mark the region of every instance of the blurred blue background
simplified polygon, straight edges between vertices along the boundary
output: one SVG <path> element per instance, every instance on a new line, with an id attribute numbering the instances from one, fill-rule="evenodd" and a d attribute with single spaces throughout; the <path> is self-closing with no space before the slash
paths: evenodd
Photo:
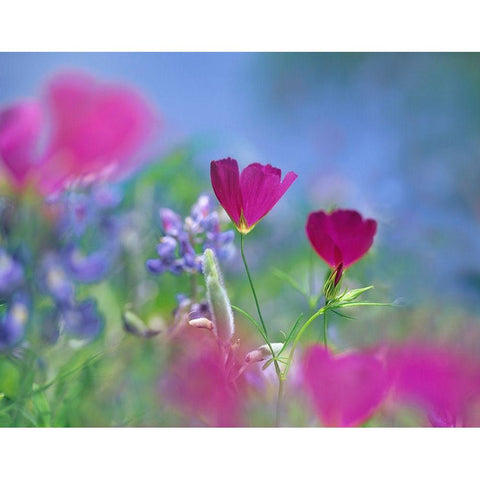
<path id="1" fill-rule="evenodd" d="M 176 145 L 194 139 L 200 146 L 195 160 L 203 166 L 207 177 L 209 160 L 230 156 L 237 158 L 243 166 L 255 160 L 298 172 L 300 178 L 289 194 L 295 202 L 284 201 L 272 218 L 278 221 L 285 215 L 284 229 L 295 229 L 294 240 L 303 239 L 302 226 L 308 211 L 334 206 L 351 207 L 377 219 L 380 226 L 374 256 L 375 280 L 389 287 L 395 297 L 405 297 L 408 302 L 433 301 L 440 306 L 464 304 L 470 310 L 478 304 L 480 289 L 480 243 L 479 238 L 480 200 L 480 56 L 476 54 L 335 54 L 139 53 L 33 54 L 1 53 L 0 58 L 0 104 L 4 105 L 21 97 L 36 95 L 49 75 L 66 68 L 83 69 L 97 74 L 102 78 L 134 84 L 161 110 L 165 127 L 160 147 L 166 151 Z"/>

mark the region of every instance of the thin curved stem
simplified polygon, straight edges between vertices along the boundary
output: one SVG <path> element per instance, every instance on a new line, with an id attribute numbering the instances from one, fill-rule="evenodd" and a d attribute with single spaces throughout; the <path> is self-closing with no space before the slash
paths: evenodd
<path id="1" fill-rule="evenodd" d="M 327 350 L 328 346 L 327 332 L 328 334 L 327 315 L 325 310 L 323 313 L 323 318 L 324 322 L 323 329 L 324 345 Z"/>
<path id="2" fill-rule="evenodd" d="M 277 398 L 276 409 L 275 422 L 275 426 L 278 427 L 280 426 L 280 420 L 281 414 L 282 400 L 283 392 L 284 380 L 283 375 L 279 376 L 279 385 Z"/>
<path id="3" fill-rule="evenodd" d="M 250 273 L 244 251 L 244 234 L 241 234 L 241 255 L 255 302 L 257 311 L 264 333 L 264 337 L 271 352 L 275 369 L 279 383 L 279 388 L 277 397 L 275 419 L 275 426 L 278 426 L 281 407 L 281 402 L 283 391 L 283 386 L 284 376 L 276 359 L 275 353 L 271 344 L 268 338 L 268 333 L 265 322 L 264 322 L 255 288 Z"/>
<path id="4" fill-rule="evenodd" d="M 299 331 L 292 345 L 292 349 L 291 350 L 288 358 L 288 362 L 283 373 L 283 378 L 285 379 L 288 373 L 293 357 L 296 348 L 300 339 L 309 326 L 316 318 L 324 313 L 328 308 L 324 307 L 320 309 L 307 320 Z"/>
<path id="5" fill-rule="evenodd" d="M 242 258 L 245 268 L 252 292 L 255 300 L 256 307 L 260 321 L 265 334 L 268 338 L 268 334 L 266 326 L 262 316 L 260 308 L 259 303 L 253 283 L 246 259 L 244 251 L 244 234 L 241 234 L 241 243 L 240 241 L 241 249 L 241 254 Z"/>

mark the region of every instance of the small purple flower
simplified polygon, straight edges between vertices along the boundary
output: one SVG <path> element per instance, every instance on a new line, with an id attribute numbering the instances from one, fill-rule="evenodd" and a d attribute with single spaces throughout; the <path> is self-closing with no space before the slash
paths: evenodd
<path id="1" fill-rule="evenodd" d="M 52 296 L 57 304 L 66 305 L 72 304 L 74 299 L 75 291 L 74 285 L 68 276 L 60 261 L 55 254 L 49 253 L 44 258 L 42 266 L 41 285 L 44 291 Z"/>
<path id="2" fill-rule="evenodd" d="M 218 213 L 212 210 L 212 203 L 209 195 L 201 195 L 192 208 L 190 216 L 187 216 L 183 222 L 180 216 L 168 208 L 160 208 L 160 217 L 164 234 L 157 246 L 157 253 L 159 258 L 147 260 L 146 267 L 151 273 L 158 274 L 169 272 L 176 275 L 186 272 L 192 273 L 201 272 L 202 268 L 202 254 L 207 247 L 213 249 L 221 259 L 228 259 L 234 254 L 233 242 L 234 236 L 233 231 L 221 232 Z"/>
<path id="3" fill-rule="evenodd" d="M 170 209 L 166 208 L 160 208 L 159 212 L 162 228 L 166 235 L 170 235 L 175 237 L 179 235 L 182 230 L 183 230 L 181 217 L 174 212 Z"/>
<path id="4" fill-rule="evenodd" d="M 199 223 L 209 216 L 212 210 L 212 204 L 211 199 L 208 195 L 202 194 L 198 199 L 196 203 L 192 207 L 191 212 L 191 216 L 193 220 L 197 223 Z"/>
<path id="5" fill-rule="evenodd" d="M 24 337 L 29 317 L 29 304 L 27 296 L 23 292 L 19 292 L 12 300 L 8 306 L 5 314 L 0 319 L 0 351 L 8 350 L 18 344 Z"/>
<path id="6" fill-rule="evenodd" d="M 0 293 L 4 294 L 11 292 L 22 283 L 24 276 L 23 271 L 23 267 L 7 253 L 4 249 L 0 248 Z"/>
<path id="7" fill-rule="evenodd" d="M 177 242 L 174 237 L 165 236 L 161 238 L 160 242 L 157 246 L 157 253 L 167 264 L 173 262 L 175 258 L 175 253 L 177 246 Z"/>
<path id="8" fill-rule="evenodd" d="M 63 323 L 65 331 L 69 335 L 81 339 L 92 340 L 101 332 L 103 325 L 103 319 L 97 309 L 95 302 L 91 299 L 88 299 L 70 308 L 64 309 L 61 313 L 61 319 Z"/>
<path id="9" fill-rule="evenodd" d="M 166 270 L 164 262 L 160 259 L 150 259 L 146 261 L 146 266 L 149 271 L 154 274 L 161 274 L 168 270 Z"/>
<path id="10" fill-rule="evenodd" d="M 64 255 L 66 268 L 73 278 L 73 279 L 82 283 L 92 283 L 100 281 L 107 273 L 111 265 L 111 254 L 103 249 L 87 255 L 84 255 L 77 247 L 70 247 Z"/>

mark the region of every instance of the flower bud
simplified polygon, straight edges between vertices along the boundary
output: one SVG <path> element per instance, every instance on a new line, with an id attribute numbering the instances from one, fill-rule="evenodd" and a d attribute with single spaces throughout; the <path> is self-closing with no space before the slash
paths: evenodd
<path id="1" fill-rule="evenodd" d="M 198 328 L 208 329 L 209 330 L 213 330 L 214 326 L 213 322 L 208 319 L 204 317 L 203 318 L 199 318 L 193 319 L 188 322 L 190 326 Z"/>
<path id="2" fill-rule="evenodd" d="M 323 287 L 323 292 L 327 301 L 333 300 L 337 298 L 340 290 L 341 284 L 341 280 L 344 272 L 343 268 L 343 264 L 340 264 L 336 269 L 332 271 L 332 272 L 326 281 Z"/>
<path id="3" fill-rule="evenodd" d="M 222 342 L 226 343 L 230 342 L 234 332 L 234 319 L 233 314 L 228 296 L 223 286 L 221 275 L 214 252 L 210 249 L 206 249 L 204 256 L 204 272 L 207 290 L 207 298 L 214 326 L 214 331 L 216 335 Z"/>
<path id="4" fill-rule="evenodd" d="M 265 344 L 250 352 L 246 355 L 245 360 L 246 363 L 251 363 L 260 362 L 268 359 L 272 357 L 272 352 L 269 346 Z M 274 353 L 276 356 L 280 352 L 283 347 L 284 343 L 272 343 L 271 346 Z"/>
<path id="5" fill-rule="evenodd" d="M 123 325 L 125 331 L 139 337 L 148 338 L 158 335 L 162 331 L 155 329 L 149 328 L 141 318 L 131 311 L 125 310 L 122 315 L 122 319 Z"/>
<path id="6" fill-rule="evenodd" d="M 221 276 L 220 278 L 218 263 L 215 255 L 212 249 L 206 249 L 204 253 L 203 266 L 203 271 L 205 278 L 212 277 L 216 277 L 221 282 Z"/>

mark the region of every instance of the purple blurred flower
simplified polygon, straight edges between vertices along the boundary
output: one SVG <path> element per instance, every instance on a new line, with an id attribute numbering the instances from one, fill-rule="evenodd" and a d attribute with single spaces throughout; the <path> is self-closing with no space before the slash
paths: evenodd
<path id="1" fill-rule="evenodd" d="M 11 292 L 22 283 L 24 276 L 23 271 L 23 267 L 15 260 L 2 248 L 0 248 L 0 293 L 4 294 Z"/>
<path id="2" fill-rule="evenodd" d="M 71 336 L 83 339 L 92 340 L 101 332 L 103 325 L 103 319 L 98 311 L 94 300 L 88 299 L 70 308 L 62 310 L 60 317 L 66 333 Z"/>
<path id="3" fill-rule="evenodd" d="M 45 257 L 42 263 L 41 274 L 41 286 L 46 293 L 52 296 L 56 303 L 63 305 L 68 305 L 73 303 L 75 292 L 73 283 L 69 278 L 59 258 L 53 253 L 48 253 Z"/>
<path id="4" fill-rule="evenodd" d="M 5 351 L 15 346 L 21 341 L 25 334 L 27 323 L 29 316 L 29 302 L 27 296 L 23 292 L 19 292 L 10 302 L 5 313 L 0 320 L 0 351 Z"/>
<path id="5" fill-rule="evenodd" d="M 74 280 L 84 283 L 92 283 L 100 281 L 107 273 L 111 265 L 111 253 L 103 249 L 86 255 L 81 252 L 77 247 L 69 247 L 64 255 L 65 263 L 68 272 Z"/>
<path id="6" fill-rule="evenodd" d="M 112 185 L 108 185 L 104 183 L 102 183 L 94 186 L 92 194 L 93 200 L 98 207 L 103 210 L 111 209 L 117 207 L 122 200 L 123 196 L 121 191 L 116 187 Z"/>

